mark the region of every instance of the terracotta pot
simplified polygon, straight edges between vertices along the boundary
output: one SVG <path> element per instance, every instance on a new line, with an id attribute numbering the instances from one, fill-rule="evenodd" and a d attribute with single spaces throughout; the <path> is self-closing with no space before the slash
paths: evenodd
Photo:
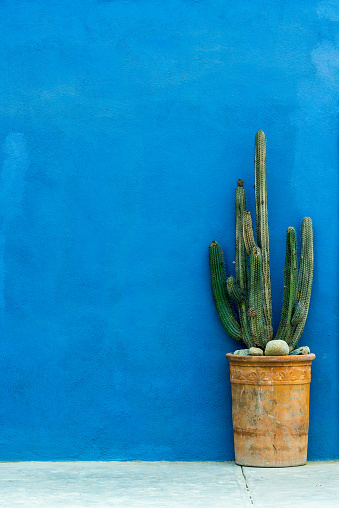
<path id="1" fill-rule="evenodd" d="M 311 364 L 315 357 L 315 354 L 292 356 L 243 356 L 228 354 L 226 356 L 230 363 L 230 376 L 232 387 L 232 408 L 235 454 L 235 460 L 237 464 L 246 466 L 269 467 L 281 467 L 302 465 L 306 463 L 307 457 L 309 413 L 309 392 L 311 377 Z"/>

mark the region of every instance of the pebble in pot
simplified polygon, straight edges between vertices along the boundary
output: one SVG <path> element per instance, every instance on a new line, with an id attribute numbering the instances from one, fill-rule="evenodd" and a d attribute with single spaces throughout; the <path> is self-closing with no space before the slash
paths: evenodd
<path id="1" fill-rule="evenodd" d="M 262 356 L 263 354 L 263 350 L 260 348 L 255 347 L 251 347 L 249 350 L 249 355 L 254 356 Z"/>
<path id="2" fill-rule="evenodd" d="M 308 346 L 305 346 L 298 348 L 290 352 L 290 355 L 305 355 L 310 354 L 310 348 Z"/>
<path id="3" fill-rule="evenodd" d="M 272 340 L 267 343 L 265 350 L 265 355 L 268 356 L 284 356 L 289 355 L 289 346 L 285 341 L 281 340 Z"/>

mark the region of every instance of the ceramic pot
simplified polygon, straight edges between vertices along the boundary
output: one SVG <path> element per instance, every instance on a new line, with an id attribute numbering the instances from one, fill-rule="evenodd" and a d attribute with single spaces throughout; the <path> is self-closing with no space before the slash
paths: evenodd
<path id="1" fill-rule="evenodd" d="M 307 458 L 309 411 L 309 395 L 311 376 L 311 364 L 315 357 L 315 354 L 292 356 L 245 356 L 226 354 L 230 364 L 230 375 L 232 390 L 232 412 L 234 436 L 235 460 L 237 464 L 246 466 L 269 467 L 283 467 L 305 465 Z"/>

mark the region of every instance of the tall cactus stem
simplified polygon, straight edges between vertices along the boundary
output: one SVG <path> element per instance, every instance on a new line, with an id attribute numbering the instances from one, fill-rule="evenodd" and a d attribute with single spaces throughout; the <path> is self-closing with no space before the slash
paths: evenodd
<path id="1" fill-rule="evenodd" d="M 292 312 L 294 308 L 296 296 L 297 274 L 297 263 L 296 240 L 296 230 L 292 227 L 287 228 L 286 243 L 286 254 L 284 272 L 284 291 L 282 311 L 280 323 L 275 339 L 279 339 L 289 343 L 291 332 L 292 331 L 291 324 Z"/>
<path id="2" fill-rule="evenodd" d="M 252 340 L 250 323 L 248 317 L 248 286 L 249 282 L 248 263 L 243 234 L 243 215 L 246 208 L 246 197 L 245 190 L 243 186 L 243 180 L 239 178 L 235 196 L 235 227 L 236 249 L 235 269 L 237 285 L 244 296 L 244 298 L 238 305 L 239 318 L 243 336 L 243 340 L 248 347 L 254 345 Z"/>
<path id="3" fill-rule="evenodd" d="M 220 245 L 214 241 L 209 248 L 209 254 L 211 274 L 211 278 L 213 295 L 217 311 L 223 325 L 230 336 L 236 340 L 241 341 L 242 339 L 242 334 L 240 326 L 235 316 L 227 293 L 226 282 L 226 276 L 223 255 Z"/>
<path id="4" fill-rule="evenodd" d="M 301 245 L 300 262 L 297 286 L 297 295 L 296 304 L 303 304 L 304 308 L 304 312 L 301 320 L 295 327 L 292 332 L 290 344 L 294 350 L 303 332 L 309 308 L 313 278 L 314 255 L 313 250 L 313 229 L 311 217 L 304 217 L 302 224 L 302 232 Z"/>
<path id="5" fill-rule="evenodd" d="M 262 257 L 263 285 L 263 308 L 265 335 L 268 340 L 273 339 L 272 314 L 272 302 L 271 291 L 270 268 L 269 243 L 268 215 L 267 200 L 266 148 L 266 140 L 264 132 L 260 130 L 256 133 L 255 144 L 255 187 L 256 219 L 257 245 L 261 249 Z"/>

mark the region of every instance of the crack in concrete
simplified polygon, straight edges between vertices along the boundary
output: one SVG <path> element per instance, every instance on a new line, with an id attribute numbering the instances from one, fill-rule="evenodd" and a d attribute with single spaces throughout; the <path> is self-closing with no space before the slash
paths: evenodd
<path id="1" fill-rule="evenodd" d="M 253 506 L 254 506 L 254 503 L 251 495 L 250 490 L 248 486 L 246 477 L 243 466 L 241 466 L 241 469 L 244 480 L 247 493 L 250 501 Z"/>

